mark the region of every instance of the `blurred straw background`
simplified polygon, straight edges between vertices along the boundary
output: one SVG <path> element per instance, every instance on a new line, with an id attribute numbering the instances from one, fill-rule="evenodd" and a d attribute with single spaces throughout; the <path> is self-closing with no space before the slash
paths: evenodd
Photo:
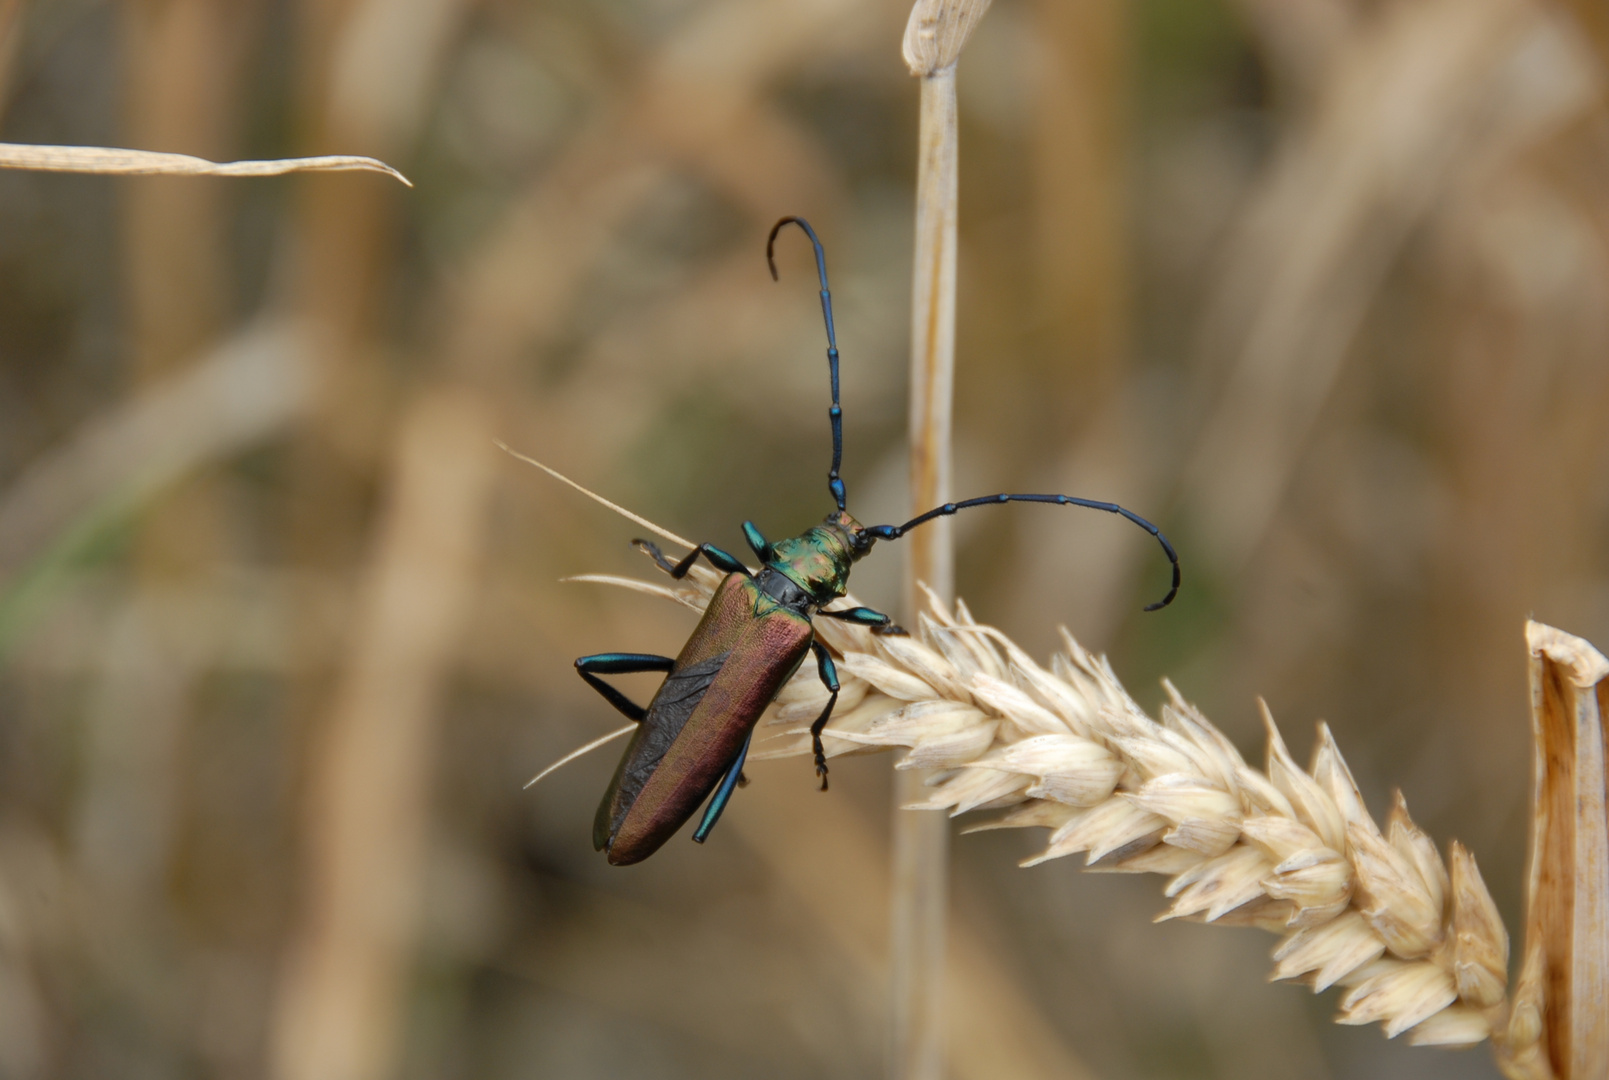
<path id="1" fill-rule="evenodd" d="M 845 759 L 825 797 L 799 760 L 759 764 L 706 848 L 676 841 L 644 866 L 616 871 L 590 850 L 590 818 L 614 760 L 605 751 L 522 793 L 526 777 L 617 719 L 571 672 L 573 656 L 611 649 L 673 652 L 692 621 L 662 603 L 556 579 L 580 571 L 640 571 L 630 526 L 494 449 L 498 437 L 679 532 L 732 547 L 744 516 L 780 536 L 825 513 L 826 390 L 808 248 L 785 245 L 778 286 L 762 266 L 763 229 L 783 213 L 807 214 L 827 242 L 845 361 L 846 477 L 861 520 L 897 520 L 905 508 L 903 441 L 917 90 L 898 54 L 908 4 L 829 0 L 0 0 L 0 140 L 141 147 L 214 158 L 373 153 L 404 170 L 416 189 L 365 175 L 240 180 L 0 174 L 0 1079 L 193 1076 L 317 1080 L 441 1077 L 879 1076 L 887 1039 L 888 758 Z M 1529 759 L 1524 616 L 1609 644 L 1609 117 L 1604 107 L 1609 17 L 1589 0 L 996 0 L 960 66 L 961 189 L 955 491 L 1058 490 L 1120 501 L 1161 522 L 1186 559 L 1186 591 L 1167 613 L 1139 616 L 1165 579 L 1149 543 L 1107 518 L 1013 508 L 957 520 L 957 589 L 977 614 L 1043 654 L 1063 622 L 1152 704 L 1164 673 L 1254 755 L 1259 692 L 1295 735 L 1303 718 L 1330 720 L 1377 815 L 1401 785 L 1428 833 L 1472 847 L 1512 931 L 1518 927 Z M 1486 1055 L 1414 1050 L 1327 1022 L 1335 1001 L 1265 983 L 1267 938 L 1166 924 L 1154 880 L 1081 875 L 1068 859 L 1018 872 L 1037 837 L 992 832 L 955 841 L 949 1067 L 954 1077 L 1493 1077 Z M 865 602 L 897 607 L 901 559 L 892 545 L 856 573 Z"/>

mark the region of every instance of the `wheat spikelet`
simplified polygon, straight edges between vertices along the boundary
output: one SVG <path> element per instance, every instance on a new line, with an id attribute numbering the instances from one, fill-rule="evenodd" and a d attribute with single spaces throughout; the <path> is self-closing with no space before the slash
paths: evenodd
<path id="1" fill-rule="evenodd" d="M 1319 742 L 1307 771 L 1296 764 L 1264 704 L 1269 751 L 1263 772 L 1248 765 L 1229 740 L 1169 684 L 1159 721 L 1147 716 L 1126 693 L 1104 658 L 1091 654 L 1064 632 L 1065 648 L 1045 669 L 995 628 L 977 625 L 959 600 L 952 614 L 932 594 L 910 637 L 888 637 L 832 620 L 817 620 L 817 633 L 835 655 L 843 691 L 824 737 L 828 756 L 905 747 L 898 769 L 939 769 L 920 808 L 960 813 L 1000 808 L 1005 814 L 970 830 L 1035 826 L 1051 829 L 1046 847 L 1023 866 L 1082 852 L 1091 870 L 1165 874 L 1171 906 L 1157 918 L 1256 926 L 1283 936 L 1273 953 L 1273 979 L 1305 981 L 1315 992 L 1343 986 L 1338 1023 L 1381 1023 L 1390 1038 L 1407 1031 L 1413 1044 L 1453 1046 L 1476 1044 L 1506 1023 L 1507 935 L 1470 852 L 1454 842 L 1449 870 L 1430 838 L 1415 825 L 1399 792 L 1383 831 L 1369 814 L 1327 725 L 1319 724 Z M 811 667 L 787 683 L 768 712 L 750 757 L 775 758 L 809 753 L 808 725 L 826 702 L 826 693 Z M 701 566 L 674 585 L 596 575 L 578 579 L 622 585 L 704 609 L 721 575 Z"/>

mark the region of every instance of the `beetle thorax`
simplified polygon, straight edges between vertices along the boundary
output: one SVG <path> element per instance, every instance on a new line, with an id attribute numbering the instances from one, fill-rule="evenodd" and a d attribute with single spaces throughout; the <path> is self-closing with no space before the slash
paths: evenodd
<path id="1" fill-rule="evenodd" d="M 767 564 L 791 580 L 809 595 L 813 603 L 819 606 L 846 593 L 851 566 L 869 550 L 871 543 L 857 522 L 845 512 L 839 511 L 829 516 L 823 524 L 813 527 L 800 536 L 773 544 L 773 558 Z"/>

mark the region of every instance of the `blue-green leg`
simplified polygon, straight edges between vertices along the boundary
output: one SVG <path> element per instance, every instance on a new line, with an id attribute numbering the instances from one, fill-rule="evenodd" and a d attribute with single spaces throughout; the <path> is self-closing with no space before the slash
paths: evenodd
<path id="1" fill-rule="evenodd" d="M 751 521 L 745 521 L 742 526 L 746 541 L 762 564 L 767 563 L 774 557 L 774 551 L 771 544 Z"/>
<path id="2" fill-rule="evenodd" d="M 723 550 L 707 543 L 699 545 L 678 563 L 671 563 L 654 543 L 641 539 L 635 539 L 633 545 L 644 551 L 666 572 L 674 579 L 680 580 L 687 574 L 698 557 L 702 554 L 716 568 L 727 573 L 741 573 L 748 577 L 753 575 L 742 562 Z"/>
<path id="3" fill-rule="evenodd" d="M 818 675 L 830 694 L 828 702 L 810 729 L 816 772 L 821 779 L 821 790 L 825 792 L 828 788 L 828 772 L 821 734 L 829 720 L 837 699 L 840 687 L 834 664 L 826 648 L 819 642 L 812 642 L 812 648 L 818 661 Z"/>
<path id="4" fill-rule="evenodd" d="M 867 607 L 856 607 L 835 611 L 817 611 L 818 616 L 828 617 L 858 625 L 870 627 L 875 634 L 907 636 L 907 631 L 895 624 L 890 616 Z"/>
<path id="5" fill-rule="evenodd" d="M 581 677 L 621 713 L 636 722 L 641 722 L 647 711 L 628 699 L 621 692 L 598 677 L 605 674 L 621 674 L 647 672 L 670 672 L 675 664 L 674 658 L 652 654 L 606 653 L 586 656 L 576 659 L 575 665 Z"/>
<path id="6" fill-rule="evenodd" d="M 752 730 L 745 740 L 738 754 L 726 773 L 707 807 L 700 824 L 692 837 L 695 842 L 703 843 L 721 816 L 734 790 L 742 781 L 742 772 L 752 737 Z"/>

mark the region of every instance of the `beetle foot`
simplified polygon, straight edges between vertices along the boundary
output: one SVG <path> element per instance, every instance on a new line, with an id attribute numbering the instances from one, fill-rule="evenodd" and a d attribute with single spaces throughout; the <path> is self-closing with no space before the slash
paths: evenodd
<path id="1" fill-rule="evenodd" d="M 632 546 L 649 555 L 658 566 L 667 573 L 674 574 L 676 567 L 664 555 L 657 545 L 650 541 L 641 538 L 632 540 Z"/>
<path id="2" fill-rule="evenodd" d="M 880 626 L 875 626 L 871 628 L 874 635 L 885 636 L 909 636 L 909 632 L 902 627 L 891 622 Z"/>

